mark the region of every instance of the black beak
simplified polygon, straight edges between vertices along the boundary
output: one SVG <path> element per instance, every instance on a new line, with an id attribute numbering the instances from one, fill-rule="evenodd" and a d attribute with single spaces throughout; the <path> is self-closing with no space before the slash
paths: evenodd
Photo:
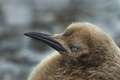
<path id="1" fill-rule="evenodd" d="M 67 54 L 67 52 L 60 44 L 60 43 L 48 36 L 52 36 L 52 35 L 40 33 L 38 32 L 30 32 L 23 34 L 25 35 L 32 38 L 36 39 L 45 43 L 53 48 L 59 52 L 66 52 Z"/>

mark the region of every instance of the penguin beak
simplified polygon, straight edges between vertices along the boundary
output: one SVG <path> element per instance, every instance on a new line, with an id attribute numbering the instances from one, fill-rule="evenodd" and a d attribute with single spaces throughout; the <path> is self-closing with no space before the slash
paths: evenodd
<path id="1" fill-rule="evenodd" d="M 50 37 L 51 36 L 53 35 L 51 35 L 37 32 L 30 32 L 23 34 L 27 36 L 35 39 L 41 41 L 45 43 L 59 52 L 63 52 L 67 53 L 67 51 L 62 47 L 60 43 Z"/>

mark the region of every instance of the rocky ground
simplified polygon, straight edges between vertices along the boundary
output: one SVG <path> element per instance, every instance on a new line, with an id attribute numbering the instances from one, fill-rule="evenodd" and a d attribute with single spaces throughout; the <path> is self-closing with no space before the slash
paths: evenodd
<path id="1" fill-rule="evenodd" d="M 107 0 L 56 0 L 0 0 L 0 80 L 27 80 L 27 78 L 33 68 L 43 59 L 47 56 L 49 55 L 48 50 L 50 53 L 55 50 L 53 50 L 45 44 L 41 42 L 34 40 L 31 39 L 22 35 L 26 32 L 33 31 L 39 31 L 47 33 L 55 34 L 63 32 L 66 27 L 73 22 L 89 22 L 98 26 L 104 30 L 106 32 L 114 39 L 118 46 L 120 46 L 120 1 L 118 0 Z"/>

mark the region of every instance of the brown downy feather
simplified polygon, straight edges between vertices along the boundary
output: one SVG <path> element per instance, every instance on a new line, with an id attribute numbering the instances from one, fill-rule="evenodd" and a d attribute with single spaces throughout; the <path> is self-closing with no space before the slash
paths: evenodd
<path id="1" fill-rule="evenodd" d="M 116 44 L 114 42 L 104 31 L 93 25 L 88 23 L 72 23 L 62 34 L 54 35 L 56 36 L 51 36 L 51 38 L 59 42 L 64 48 L 68 53 L 61 52 L 57 53 L 53 53 L 55 54 L 46 59 L 41 63 L 38 66 L 29 77 L 29 80 L 120 80 L 120 51 Z M 71 48 L 72 45 L 72 50 Z M 76 47 L 78 48 L 75 48 Z"/>

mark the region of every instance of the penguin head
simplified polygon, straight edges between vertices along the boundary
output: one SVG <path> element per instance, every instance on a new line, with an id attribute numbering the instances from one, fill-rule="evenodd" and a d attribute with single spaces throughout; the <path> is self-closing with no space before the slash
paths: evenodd
<path id="1" fill-rule="evenodd" d="M 91 24 L 87 23 L 74 23 L 67 27 L 67 28 L 63 33 L 54 35 L 50 35 L 37 32 L 29 32 L 24 35 L 34 38 L 43 42 L 47 44 L 56 50 L 61 54 L 63 58 L 66 62 L 66 63 L 70 64 L 74 66 L 85 65 L 97 66 L 101 64 L 106 61 L 106 57 L 107 53 L 108 52 L 110 48 L 109 48 L 112 40 L 111 39 L 106 33 L 97 27 Z"/>

